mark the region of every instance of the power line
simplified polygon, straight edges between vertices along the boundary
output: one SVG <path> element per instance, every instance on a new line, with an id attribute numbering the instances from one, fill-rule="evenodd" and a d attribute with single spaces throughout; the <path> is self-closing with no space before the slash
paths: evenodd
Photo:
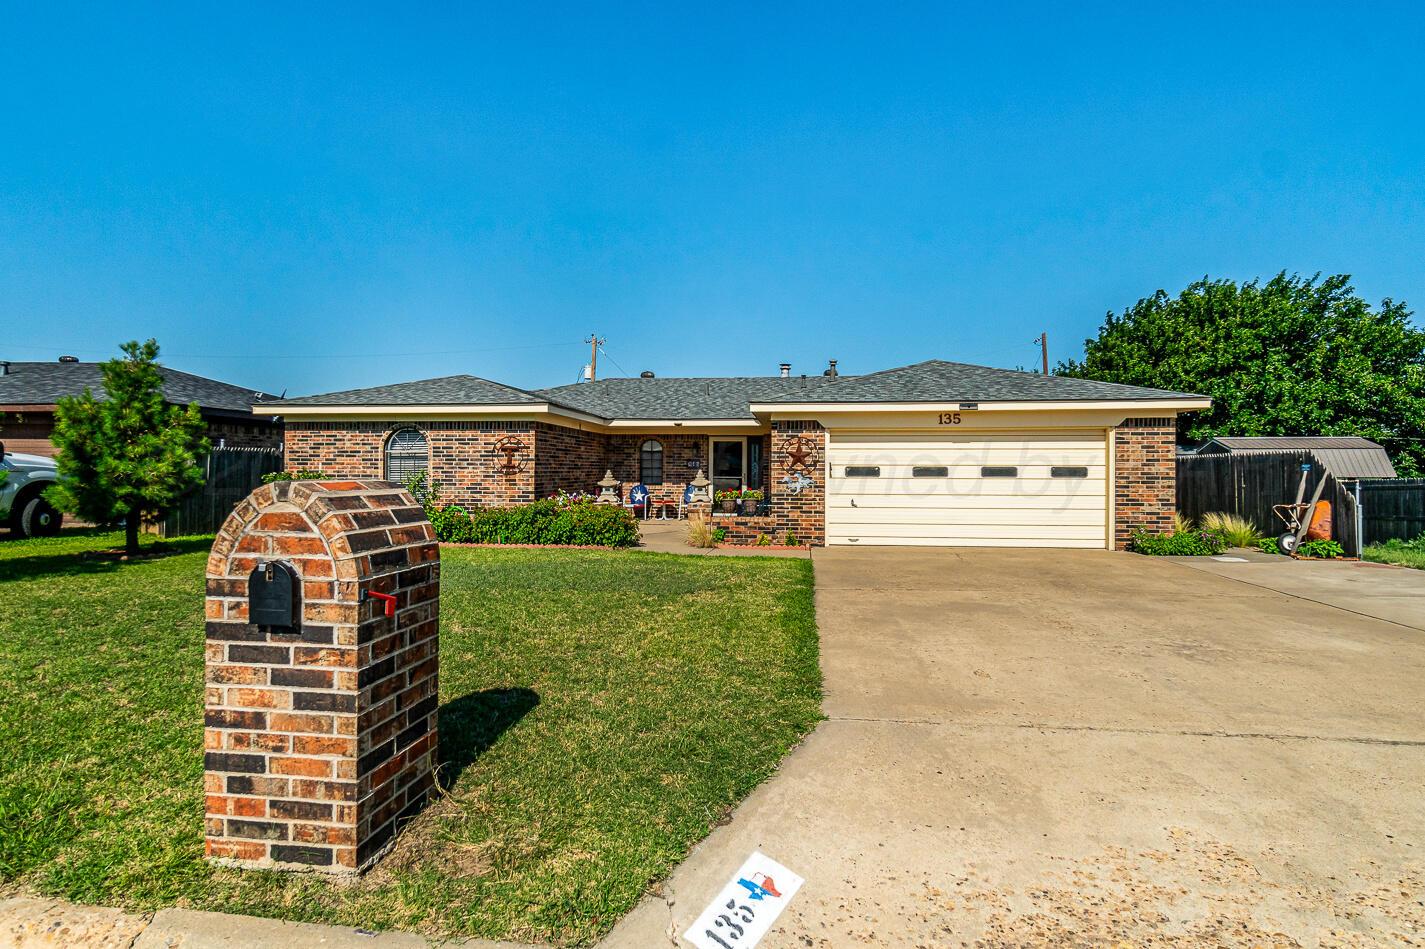
<path id="1" fill-rule="evenodd" d="M 614 364 L 615 367 L 626 377 L 631 375 L 600 345 L 599 351 Z"/>

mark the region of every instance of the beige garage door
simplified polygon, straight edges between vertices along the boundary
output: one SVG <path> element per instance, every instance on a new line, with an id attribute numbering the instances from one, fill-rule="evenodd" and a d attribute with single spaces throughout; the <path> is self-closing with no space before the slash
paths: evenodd
<path id="1" fill-rule="evenodd" d="M 827 533 L 829 544 L 882 545 L 1058 547 L 1105 548 L 1107 521 L 1105 435 L 1101 432 L 915 433 L 831 431 L 828 448 Z"/>

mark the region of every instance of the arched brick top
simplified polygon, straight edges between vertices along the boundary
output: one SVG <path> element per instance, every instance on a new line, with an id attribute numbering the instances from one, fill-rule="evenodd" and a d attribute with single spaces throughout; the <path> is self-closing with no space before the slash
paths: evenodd
<path id="1" fill-rule="evenodd" d="M 206 845 L 209 858 L 250 866 L 353 872 L 371 865 L 389 845 L 402 822 L 418 811 L 434 784 L 437 705 L 439 547 L 419 505 L 402 486 L 381 480 L 278 482 L 259 488 L 237 506 L 215 539 L 207 565 L 205 739 Z M 272 559 L 290 562 L 300 580 L 298 627 L 254 626 L 248 622 L 248 577 L 255 567 Z M 394 616 L 386 615 L 386 599 L 367 597 L 372 591 L 394 598 Z"/>
<path id="2" fill-rule="evenodd" d="M 219 531 L 211 551 L 207 571 L 209 579 L 245 577 L 259 561 L 276 558 L 292 561 L 305 580 L 309 569 L 321 570 L 319 564 L 306 562 L 314 557 L 334 563 L 336 580 L 367 580 L 413 563 L 437 559 L 436 541 L 420 505 L 402 485 L 381 481 L 291 481 L 264 485 L 238 504 Z M 403 556 L 390 553 L 393 548 L 404 551 Z"/>

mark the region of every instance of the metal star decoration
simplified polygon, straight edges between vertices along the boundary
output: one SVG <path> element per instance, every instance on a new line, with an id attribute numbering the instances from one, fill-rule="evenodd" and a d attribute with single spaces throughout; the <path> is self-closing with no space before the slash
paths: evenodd
<path id="1" fill-rule="evenodd" d="M 795 436 L 784 441 L 781 448 L 788 460 L 788 469 L 809 469 L 812 464 L 812 458 L 817 448 L 813 441 L 803 436 Z"/>

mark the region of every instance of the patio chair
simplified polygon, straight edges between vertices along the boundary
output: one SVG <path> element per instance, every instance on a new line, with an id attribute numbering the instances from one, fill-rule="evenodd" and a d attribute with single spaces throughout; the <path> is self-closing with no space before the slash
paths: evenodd
<path id="1" fill-rule="evenodd" d="M 685 519 L 687 516 L 687 509 L 697 491 L 697 490 L 692 484 L 688 484 L 685 488 L 680 497 L 677 509 L 677 519 Z"/>
<path id="2" fill-rule="evenodd" d="M 641 516 L 647 520 L 650 504 L 650 496 L 647 487 L 640 483 L 633 486 L 629 491 L 623 506 L 635 512 L 635 516 L 640 516 L 637 512 L 641 508 Z"/>

